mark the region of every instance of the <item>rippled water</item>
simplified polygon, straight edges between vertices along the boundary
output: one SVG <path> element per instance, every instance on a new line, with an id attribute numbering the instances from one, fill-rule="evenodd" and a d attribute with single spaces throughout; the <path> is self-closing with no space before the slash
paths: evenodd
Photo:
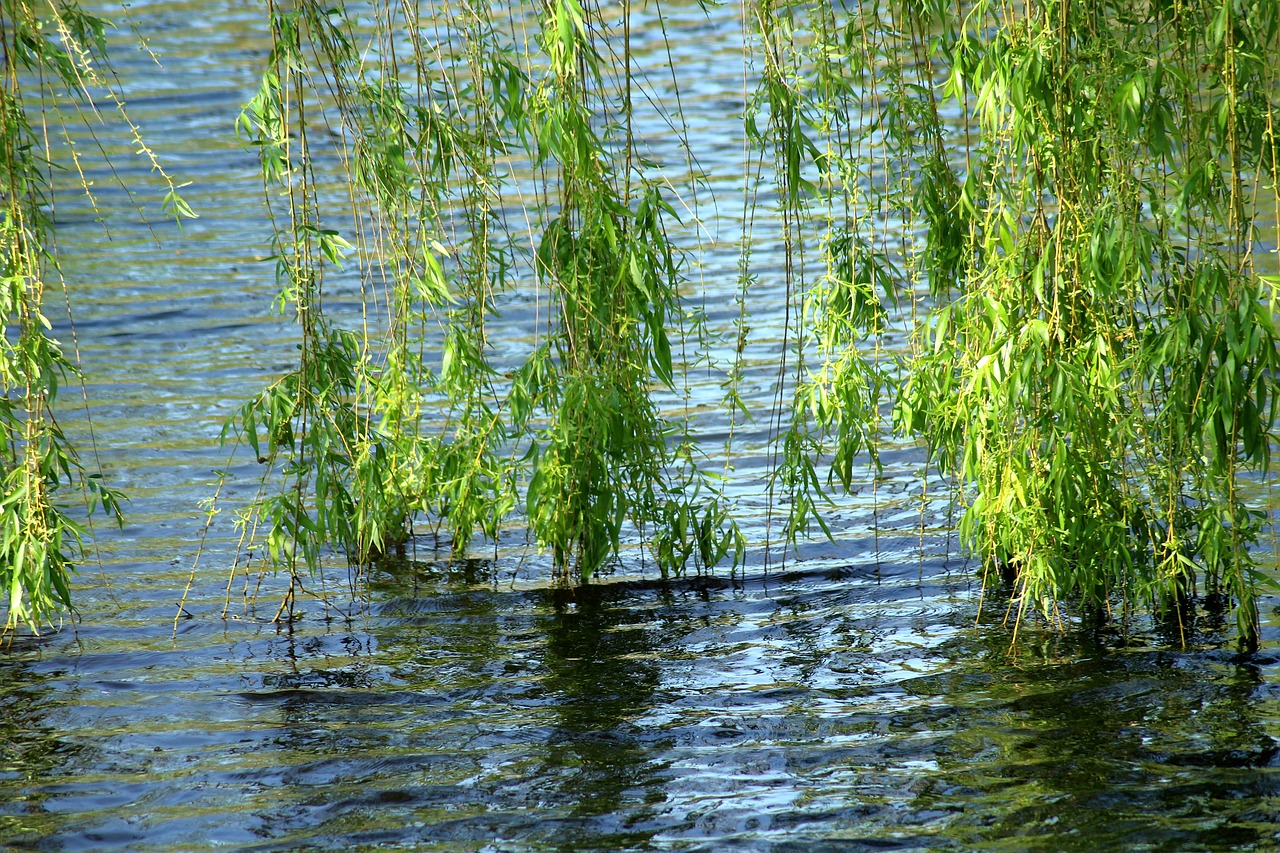
<path id="1" fill-rule="evenodd" d="M 1280 693 L 1277 618 L 1267 602 L 1262 653 L 1244 658 L 1223 649 L 1220 628 L 1207 619 L 1192 650 L 1179 650 L 1154 628 L 1131 637 L 1054 637 L 1029 628 L 1013 639 L 996 600 L 981 607 L 971 571 L 946 535 L 945 509 L 919 498 L 915 450 L 886 443 L 884 477 L 837 509 L 838 544 L 813 543 L 784 566 L 756 554 L 737 575 L 664 582 L 640 562 L 577 591 L 551 586 L 545 561 L 516 549 L 449 563 L 422 541 L 404 562 L 379 566 L 365 597 L 352 605 L 342 570 L 313 584 L 332 593 L 333 607 L 309 600 L 304 618 L 285 628 L 270 623 L 279 579 L 228 574 L 235 543 L 228 524 L 214 524 L 175 634 L 178 601 L 191 573 L 204 521 L 199 508 L 225 459 L 216 442 L 223 418 L 250 393 L 290 366 L 291 327 L 268 314 L 273 288 L 254 160 L 229 134 L 266 52 L 261 4 L 231 0 L 133 3 L 132 13 L 164 61 L 163 74 L 127 47 L 115 54 L 132 115 L 187 189 L 201 218 L 177 232 L 147 197 L 147 167 L 118 139 L 117 168 L 150 210 L 159 246 L 106 175 L 98 185 L 111 236 L 71 197 L 60 210 L 60 239 L 76 312 L 75 336 L 89 381 L 87 413 L 63 415 L 72 434 L 94 441 L 108 477 L 133 498 L 124 532 L 101 531 L 101 568 L 86 566 L 76 588 L 82 619 L 45 638 L 20 638 L 0 656 L 0 846 L 49 850 L 362 849 L 448 850 L 691 849 L 824 850 L 1019 849 L 1272 850 L 1280 846 Z M 713 322 L 727 323 L 737 261 L 742 85 L 739 26 L 728 8 L 704 17 L 695 7 L 670 9 L 670 35 L 692 136 L 716 199 L 703 259 Z M 743 434 L 735 487 L 749 508 L 764 461 L 763 429 Z M 770 284 L 757 303 L 758 399 L 768 400 Z M 229 501 L 244 500 L 254 485 L 246 476 L 232 483 Z"/>

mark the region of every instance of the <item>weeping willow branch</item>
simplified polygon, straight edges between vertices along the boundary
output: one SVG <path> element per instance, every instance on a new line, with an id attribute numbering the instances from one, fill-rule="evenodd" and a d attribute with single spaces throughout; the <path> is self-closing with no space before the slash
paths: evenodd
<path id="1" fill-rule="evenodd" d="M 70 139 L 66 102 L 58 93 L 68 91 L 88 105 L 89 119 L 99 118 L 92 105 L 95 93 L 103 93 L 117 108 L 137 148 L 167 186 L 164 209 L 177 218 L 194 216 L 176 185 L 144 142 L 99 70 L 105 63 L 105 22 L 71 4 L 34 5 L 19 0 L 4 0 L 0 5 L 0 196 L 0 324 L 5 336 L 0 346 L 0 428 L 4 443 L 0 467 L 0 582 L 5 592 L 6 632 L 22 624 L 36 632 L 73 606 L 70 581 L 76 562 L 83 558 L 87 535 L 76 512 L 65 501 L 76 494 L 89 514 L 101 509 L 120 522 L 122 496 L 86 469 L 58 422 L 58 394 L 62 384 L 79 376 L 75 363 L 67 357 L 46 314 L 50 286 L 64 285 L 58 265 L 53 219 L 56 191 L 52 138 Z M 69 147 L 81 190 L 94 201 L 73 144 Z M 60 105 L 53 113 L 45 111 L 49 100 Z"/>
<path id="2" fill-rule="evenodd" d="M 1275 428 L 1273 278 L 1254 271 L 1254 240 L 1264 193 L 1275 198 L 1274 73 L 1262 59 L 1277 48 L 1276 4 L 1187 3 L 1121 8 L 1093 3 L 863 4 L 852 10 L 761 0 L 744 7 L 745 42 L 757 83 L 745 113 L 745 209 L 735 361 L 723 379 L 732 428 L 753 412 L 741 392 L 752 300 L 765 292 L 752 241 L 779 245 L 783 318 L 770 409 L 768 503 L 784 510 L 787 547 L 814 533 L 834 536 L 827 517 L 838 495 L 875 483 L 889 400 L 899 437 L 920 440 L 934 469 L 956 484 L 964 542 L 981 557 L 988 592 L 1004 585 L 1016 624 L 1032 613 L 1058 625 L 1072 611 L 1099 620 L 1148 608 L 1185 630 L 1199 600 L 1233 601 L 1244 645 L 1256 643 L 1259 573 L 1250 552 L 1262 522 L 1238 484 L 1267 465 Z M 656 396 L 679 395 L 690 364 L 710 363 L 704 318 L 689 298 L 676 204 L 659 165 L 645 155 L 634 112 L 646 82 L 632 55 L 632 9 L 553 0 L 511 9 L 382 3 L 358 21 L 340 4 L 271 5 L 274 52 L 238 128 L 259 154 L 273 211 L 280 307 L 298 323 L 299 366 L 246 405 L 230 426 L 275 483 L 244 517 L 248 540 L 297 583 L 333 550 L 361 567 L 407 542 L 416 522 L 444 535 L 457 553 L 521 527 L 552 555 L 556 574 L 586 580 L 642 541 L 667 572 L 741 558 L 745 544 L 723 492 L 706 475 L 690 415 L 663 415 Z M 520 342 L 495 339 L 493 318 L 523 298 L 534 316 Z M 338 276 L 360 290 L 356 314 L 330 309 L 326 288 Z M 885 358 L 887 332 L 911 330 L 910 349 Z"/>

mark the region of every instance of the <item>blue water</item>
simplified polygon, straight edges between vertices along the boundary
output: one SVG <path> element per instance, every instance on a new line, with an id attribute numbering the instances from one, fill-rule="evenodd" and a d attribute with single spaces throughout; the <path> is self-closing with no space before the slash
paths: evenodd
<path id="1" fill-rule="evenodd" d="M 80 617 L 41 637 L 19 636 L 0 655 L 0 846 L 41 850 L 1106 850 L 1276 850 L 1280 845 L 1278 601 L 1264 600 L 1263 651 L 1243 658 L 1227 648 L 1224 627 L 1206 614 L 1186 649 L 1152 625 L 1121 634 L 1055 633 L 1030 623 L 1014 634 L 998 594 L 985 600 L 952 536 L 942 490 L 921 494 L 919 450 L 885 439 L 882 472 L 831 511 L 837 541 L 764 554 L 768 417 L 737 432 L 731 488 L 756 547 L 738 572 L 664 582 L 636 550 L 612 575 L 575 590 L 552 581 L 549 561 L 512 539 L 453 561 L 426 535 L 355 583 L 343 565 L 309 581 L 294 623 L 271 622 L 286 584 L 237 554 L 233 513 L 254 495 L 253 461 L 233 459 L 222 511 L 207 528 L 202 506 L 229 460 L 217 440 L 224 418 L 251 393 L 290 368 L 295 334 L 287 320 L 269 315 L 275 289 L 256 161 L 230 135 L 237 110 L 252 93 L 268 46 L 261 5 L 227 0 L 133 3 L 130 11 L 164 64 L 159 70 L 118 32 L 114 57 L 129 110 L 201 216 L 178 229 L 162 217 L 150 169 L 119 130 L 99 134 L 152 224 L 148 228 L 107 174 L 95 175 L 106 231 L 73 192 L 59 202 L 60 236 L 88 405 L 64 396 L 66 428 L 131 498 L 125 530 L 99 529 L 98 562 L 85 563 L 75 585 Z M 705 173 L 702 291 L 712 324 L 731 332 L 741 212 L 741 31 L 730 7 L 705 15 L 693 4 L 664 7 L 692 142 Z M 781 332 L 781 263 L 761 236 L 746 390 L 767 411 Z M 652 150 L 675 164 L 682 156 L 654 124 Z M 729 426 L 712 414 L 698 428 L 718 442 Z M 519 295 L 506 316 L 519 339 Z M 695 403 L 719 399 L 710 381 Z"/>

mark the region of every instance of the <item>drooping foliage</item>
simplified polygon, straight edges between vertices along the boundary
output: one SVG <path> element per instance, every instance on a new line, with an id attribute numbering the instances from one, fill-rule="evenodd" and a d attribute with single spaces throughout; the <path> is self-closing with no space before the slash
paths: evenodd
<path id="1" fill-rule="evenodd" d="M 1246 645 L 1256 643 L 1258 574 L 1250 555 L 1263 518 L 1242 493 L 1242 478 L 1268 469 L 1276 417 L 1274 297 L 1277 279 L 1255 269 L 1261 221 L 1269 220 L 1274 245 L 1276 71 L 1277 5 L 1227 2 L 1131 4 L 1042 2 L 1016 8 L 979 2 L 957 14 L 943 6 L 904 10 L 938 61 L 929 95 L 935 117 L 945 110 L 966 116 L 963 141 L 953 138 L 920 162 L 918 196 L 927 229 L 925 245 L 933 304 L 897 406 L 901 425 L 926 437 L 937 464 L 956 478 L 965 510 L 961 526 L 964 539 L 1014 586 L 1019 607 L 1037 606 L 1051 619 L 1065 600 L 1101 616 L 1114 605 L 1146 606 L 1180 619 L 1197 592 L 1235 597 L 1239 633 Z"/>
<path id="2" fill-rule="evenodd" d="M 234 427 L 277 481 L 244 516 L 249 544 L 261 524 L 268 557 L 277 566 L 315 568 L 329 546 L 362 563 L 402 542 L 413 522 L 443 526 L 459 552 L 479 533 L 492 540 L 519 506 L 536 541 L 554 553 L 557 569 L 586 578 L 619 555 L 629 530 L 645 531 L 664 570 L 717 563 L 741 544 L 722 504 L 693 498 L 710 492 L 683 424 L 661 415 L 650 388 L 678 392 L 682 367 L 673 357 L 672 336 L 698 338 L 701 320 L 681 299 L 681 256 L 666 235 L 674 210 L 636 151 L 629 124 L 633 81 L 626 62 L 627 19 L 604 21 L 568 0 L 540 9 L 517 28 L 500 29 L 486 7 L 459 6 L 444 19 L 421 19 L 409 8 L 384 8 L 374 33 L 364 32 L 329 3 L 272 8 L 274 50 L 260 89 L 240 119 L 241 136 L 258 150 L 274 214 L 279 306 L 295 315 L 302 334 L 300 366 L 242 408 Z M 536 325 L 523 345 L 499 350 L 490 339 L 490 320 L 517 289 L 534 292 Z M 343 329 L 325 307 L 325 279 L 351 254 L 364 304 L 359 329 Z M 335 172 L 318 172 L 317 127 L 336 127 Z M 501 207 L 523 181 L 529 186 L 522 222 L 512 223 Z M 598 50 L 612 39 L 625 49 L 608 64 Z M 514 40 L 530 26 L 539 34 L 525 44 Z M 546 62 L 521 60 L 531 50 Z"/>
<path id="3" fill-rule="evenodd" d="M 763 0 L 743 7 L 756 91 L 745 112 L 749 174 L 774 183 L 774 209 L 747 221 L 781 231 L 787 310 L 775 390 L 771 498 L 786 508 L 785 540 L 822 529 L 832 488 L 855 488 L 854 459 L 875 457 L 881 403 L 891 395 L 901 431 L 924 438 L 934 465 L 956 483 L 964 537 L 994 578 L 1012 582 L 1019 613 L 1032 604 L 1052 620 L 1065 601 L 1100 616 L 1115 604 L 1181 614 L 1200 591 L 1234 598 L 1244 641 L 1255 635 L 1257 574 L 1249 554 L 1261 523 L 1238 486 L 1249 469 L 1266 471 L 1274 422 L 1272 284 L 1252 267 L 1260 192 L 1274 189 L 1273 74 L 1263 57 L 1277 45 L 1273 9 L 1235 4 L 864 4 L 851 11 Z M 664 225 L 675 213 L 633 142 L 630 5 L 616 19 L 568 0 L 504 24 L 482 8 L 410 23 L 412 56 L 396 52 L 392 10 L 376 26 L 377 51 L 354 52 L 354 31 L 331 10 L 298 5 L 311 26 L 352 159 L 349 172 L 370 203 L 381 239 L 359 257 L 403 268 L 385 280 L 389 295 L 426 280 L 436 300 L 388 295 L 394 317 L 431 314 L 442 329 L 441 361 L 395 379 L 402 356 L 368 359 L 368 346 L 347 347 L 354 385 L 333 385 L 385 448 L 405 441 L 378 389 L 443 396 L 445 432 L 409 430 L 418 449 L 387 454 L 388 481 L 343 448 L 335 456 L 352 492 L 333 506 L 345 525 L 382 500 L 392 479 L 412 498 L 373 528 L 326 536 L 326 490 L 316 489 L 317 537 L 307 535 L 297 488 L 287 511 L 269 512 L 278 541 L 333 542 L 362 557 L 419 512 L 448 524 L 459 548 L 520 506 L 537 541 L 585 577 L 618 555 L 627 528 L 651 539 L 666 569 L 721 560 L 735 535 L 726 509 L 699 473 L 689 425 L 659 418 L 649 387 L 678 388 L 671 336 L 698 352 L 703 326 L 681 295 L 680 256 Z M 484 324 L 501 298 L 533 280 L 545 325 L 510 370 L 494 370 Z M 890 371 L 876 334 L 902 316 L 902 295 L 919 321 L 917 343 Z M 520 234 L 496 211 L 522 179 L 537 189 L 524 208 L 532 227 Z M 749 233 L 743 241 L 740 335 L 745 337 L 754 278 Z M 439 124 L 387 135 L 388 116 L 423 116 L 427 103 Z M 387 166 L 388 140 L 407 179 L 368 181 Z M 729 365 L 726 404 L 748 413 Z M 296 229 L 291 240 L 316 259 L 325 248 Z M 351 118 L 375 104 L 386 114 L 366 124 Z M 297 91 L 294 123 L 309 99 Z"/>
<path id="4" fill-rule="evenodd" d="M 117 108 L 141 156 L 147 157 L 167 188 L 165 210 L 176 217 L 192 216 L 175 185 L 139 137 L 104 74 L 106 23 L 73 3 L 35 4 L 19 0 L 0 1 L 0 272 L 0 436 L 0 576 L 7 631 L 21 624 L 38 631 L 71 605 L 70 577 L 83 554 L 85 513 L 102 509 L 119 521 L 121 497 L 84 463 L 58 423 L 58 395 L 63 385 L 77 377 L 75 357 L 53 333 L 49 305 L 66 302 L 53 236 L 55 201 L 54 142 L 67 138 L 66 121 L 76 119 L 66 100 L 92 102 L 95 97 Z M 69 148 L 82 191 L 93 198 L 74 148 Z"/>
<path id="5" fill-rule="evenodd" d="M 665 573 L 742 560 L 746 544 L 716 467 L 733 476 L 736 430 L 750 419 L 765 424 L 769 517 L 781 517 L 784 548 L 816 533 L 838 536 L 828 519 L 840 493 L 877 488 L 878 453 L 885 440 L 918 441 L 953 492 L 964 541 L 981 562 L 985 588 L 1006 587 L 1013 615 L 1112 617 L 1148 609 L 1184 628 L 1197 603 L 1234 604 L 1241 642 L 1256 644 L 1261 573 L 1252 550 L 1267 522 L 1255 486 L 1268 470 L 1276 417 L 1274 297 L 1277 189 L 1276 1 L 947 3 L 888 0 L 851 5 L 762 0 L 702 8 L 707 17 L 740 15 L 745 79 L 743 209 L 738 269 L 702 271 L 739 281 L 735 324 L 711 327 L 693 281 L 698 181 L 674 180 L 637 131 L 636 109 L 657 106 L 679 151 L 686 136 L 678 72 L 665 99 L 631 50 L 638 19 L 650 41 L 667 26 L 663 6 L 546 0 L 533 5 L 273 2 L 264 5 L 272 42 L 257 92 L 234 125 L 240 140 L 259 154 L 280 311 L 297 324 L 297 365 L 242 406 L 225 431 L 263 466 L 260 494 L 241 514 L 244 548 L 290 574 L 286 613 L 300 584 L 333 553 L 363 567 L 429 527 L 456 551 L 526 530 L 562 576 L 584 581 L 643 545 Z M 718 379 L 732 426 L 724 454 L 701 445 L 689 388 Z M 762 299 L 782 299 L 781 344 L 763 355 L 753 347 L 753 314 Z M 14 457 L 40 446 L 36 415 L 11 417 Z M 743 378 L 764 357 L 774 374 L 768 392 L 751 397 Z"/>

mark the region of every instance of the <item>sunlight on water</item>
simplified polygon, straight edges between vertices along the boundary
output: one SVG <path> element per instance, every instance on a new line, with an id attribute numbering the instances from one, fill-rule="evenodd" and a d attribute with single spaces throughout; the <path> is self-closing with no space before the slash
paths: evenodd
<path id="1" fill-rule="evenodd" d="M 146 165 L 124 152 L 115 163 L 146 208 L 159 244 L 108 180 L 100 185 L 109 238 L 80 199 L 60 201 L 60 235 L 76 328 L 55 317 L 62 338 L 76 341 L 87 378 L 88 408 L 67 417 L 67 431 L 93 446 L 107 475 L 132 498 L 124 531 L 99 530 L 102 567 L 85 566 L 76 584 L 82 620 L 42 639 L 20 638 L 0 658 L 0 839 L 20 850 L 354 849 L 460 850 L 677 849 L 683 850 L 1274 849 L 1278 843 L 1279 625 L 1272 600 L 1264 611 L 1264 652 L 1245 659 L 1217 649 L 1223 626 L 1203 625 L 1204 648 L 1174 653 L 1154 630 L 1129 639 L 1057 637 L 1024 625 L 1016 643 L 1001 600 L 979 601 L 979 584 L 952 537 L 942 488 L 921 497 L 918 449 L 885 439 L 883 475 L 832 510 L 837 542 L 813 541 L 785 561 L 756 549 L 741 571 L 665 583 L 639 554 L 613 576 L 574 591 L 549 584 L 549 561 L 524 546 L 523 535 L 450 563 L 423 533 L 406 560 L 383 563 L 368 578 L 368 595 L 353 603 L 345 568 L 313 580 L 305 617 L 289 628 L 270 624 L 282 580 L 231 566 L 237 544 L 228 509 L 205 534 L 201 504 L 229 459 L 217 443 L 223 420 L 248 394 L 290 367 L 292 325 L 269 314 L 274 288 L 256 161 L 230 133 L 268 48 L 258 3 L 135 1 L 130 10 L 165 68 L 126 48 L 114 53 L 133 117 L 183 181 L 199 218 L 177 232 L 146 193 Z M 662 95 L 674 68 L 705 186 L 676 183 L 700 218 L 697 282 L 713 323 L 729 332 L 742 221 L 741 30 L 731 8 L 667 4 L 671 68 L 649 32 L 654 89 Z M 764 472 L 769 468 L 767 417 L 735 437 L 731 490 L 757 543 L 766 531 Z M 747 385 L 764 411 L 773 397 L 771 361 L 781 344 L 778 278 L 756 290 Z M 715 376 L 693 377 L 700 431 L 721 441 L 728 437 Z M 657 117 L 643 127 L 655 158 L 681 174 L 683 159 Z M 234 460 L 228 506 L 253 497 L 255 463 Z M 512 351 L 526 345 L 518 293 L 507 313 Z M 203 540 L 203 553 L 182 613 L 177 608 Z M 760 245 L 755 259 L 768 271 L 770 246 Z"/>

